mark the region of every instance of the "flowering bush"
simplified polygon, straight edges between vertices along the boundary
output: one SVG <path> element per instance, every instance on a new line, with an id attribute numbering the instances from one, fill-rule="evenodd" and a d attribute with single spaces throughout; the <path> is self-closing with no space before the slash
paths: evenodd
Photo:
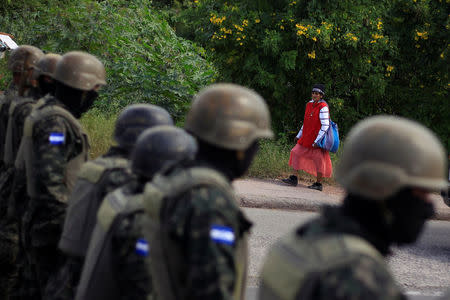
<path id="1" fill-rule="evenodd" d="M 435 114 L 413 115 L 408 111 L 416 109 L 414 103 L 420 100 L 416 92 L 421 81 L 424 89 L 433 86 L 433 97 L 445 101 L 439 94 L 447 94 L 447 73 L 432 74 L 428 68 L 430 64 L 442 69 L 448 50 L 447 42 L 442 38 L 448 35 L 448 17 L 445 13 L 446 1 L 416 0 L 352 0 L 332 1 L 314 0 L 278 1 L 196 0 L 184 2 L 186 7 L 176 16 L 177 24 L 184 23 L 177 29 L 180 34 L 192 38 L 212 54 L 213 60 L 220 70 L 220 80 L 239 83 L 253 88 L 263 95 L 269 103 L 274 119 L 274 125 L 279 133 L 296 132 L 301 125 L 305 103 L 310 99 L 311 86 L 315 83 L 325 83 L 327 90 L 326 99 L 330 105 L 332 118 L 338 122 L 342 133 L 346 132 L 356 121 L 366 116 L 380 113 L 401 114 L 413 117 L 432 126 L 438 132 L 441 125 L 433 124 L 443 119 L 445 115 L 436 108 L 429 108 Z M 425 79 L 428 75 L 435 79 L 446 83 L 435 84 Z M 437 28 L 444 29 L 439 34 Z"/>

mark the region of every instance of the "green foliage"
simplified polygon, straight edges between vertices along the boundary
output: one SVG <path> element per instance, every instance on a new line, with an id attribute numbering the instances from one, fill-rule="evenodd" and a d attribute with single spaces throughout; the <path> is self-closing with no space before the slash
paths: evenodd
<path id="1" fill-rule="evenodd" d="M 87 134 L 88 134 L 91 148 L 90 149 L 90 158 L 94 159 L 95 158 L 106 153 L 109 148 L 113 143 L 113 135 L 115 122 L 117 118 L 117 114 L 107 115 L 95 108 L 88 111 L 81 119 L 81 123 Z"/>
<path id="2" fill-rule="evenodd" d="M 263 95 L 269 103 L 277 132 L 294 134 L 301 125 L 305 105 L 309 99 L 312 83 L 325 83 L 327 90 L 326 100 L 330 103 L 331 116 L 339 125 L 343 136 L 355 122 L 367 116 L 378 114 L 397 114 L 418 120 L 427 125 L 439 134 L 444 143 L 448 143 L 450 117 L 448 104 L 443 110 L 442 103 L 448 102 L 448 1 L 442 0 L 356 0 L 329 1 L 319 0 L 242 1 L 238 0 L 197 0 L 184 2 L 184 8 L 172 18 L 178 33 L 199 43 L 210 53 L 220 72 L 220 80 L 236 82 L 253 88 Z"/>
<path id="3" fill-rule="evenodd" d="M 114 112 L 131 103 L 140 102 L 147 102 L 159 105 L 167 109 L 177 119 L 183 116 L 193 96 L 200 88 L 214 80 L 215 70 L 204 58 L 204 50 L 177 36 L 159 11 L 153 9 L 148 1 L 140 0 L 125 1 L 121 0 L 96 1 L 90 0 L 64 1 L 48 0 L 46 1 L 23 1 L 23 7 L 17 2 L 11 2 L 9 9 L 0 5 L 0 12 L 4 9 L 0 25 L 3 31 L 13 34 L 19 44 L 31 44 L 50 52 L 63 53 L 73 50 L 82 50 L 98 56 L 104 63 L 107 70 L 108 85 L 103 89 L 96 105 L 102 112 Z M 8 77 L 1 82 L 4 85 Z"/>

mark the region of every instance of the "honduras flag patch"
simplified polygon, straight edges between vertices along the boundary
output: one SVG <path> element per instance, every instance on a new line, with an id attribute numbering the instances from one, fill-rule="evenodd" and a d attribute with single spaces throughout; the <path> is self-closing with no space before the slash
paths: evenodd
<path id="1" fill-rule="evenodd" d="M 50 144 L 55 145 L 60 145 L 64 144 L 65 140 L 65 136 L 64 133 L 56 132 L 52 132 L 51 134 L 50 132 L 49 140 Z"/>
<path id="2" fill-rule="evenodd" d="M 235 235 L 232 228 L 230 227 L 218 225 L 212 225 L 210 231 L 210 238 L 215 242 L 221 244 L 233 245 L 235 241 Z"/>
<path id="3" fill-rule="evenodd" d="M 135 253 L 139 255 L 144 257 L 148 256 L 149 252 L 149 245 L 146 239 L 142 238 L 141 238 L 137 240 L 136 245 Z"/>

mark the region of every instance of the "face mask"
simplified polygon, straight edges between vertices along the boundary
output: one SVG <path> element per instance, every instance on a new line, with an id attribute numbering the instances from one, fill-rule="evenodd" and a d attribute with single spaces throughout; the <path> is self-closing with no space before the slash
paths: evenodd
<path id="1" fill-rule="evenodd" d="M 95 91 L 85 91 L 73 88 L 70 87 L 58 82 L 56 86 L 56 98 L 66 105 L 69 110 L 76 118 L 80 118 L 82 114 L 88 110 L 92 105 L 94 101 L 98 96 L 98 93 Z"/>
<path id="2" fill-rule="evenodd" d="M 246 173 L 250 166 L 259 148 L 258 142 L 254 142 L 248 149 L 246 149 L 243 155 L 242 159 L 238 159 L 235 166 L 234 170 L 234 174 L 237 178 L 242 176 Z"/>
<path id="3" fill-rule="evenodd" d="M 41 94 L 44 95 L 49 94 L 54 95 L 55 91 L 55 85 L 53 81 L 49 81 L 44 78 L 42 77 L 44 76 L 40 76 L 38 79 L 38 86 Z"/>
<path id="4" fill-rule="evenodd" d="M 393 242 L 400 245 L 414 243 L 420 235 L 426 220 L 432 217 L 435 213 L 434 208 L 432 203 L 426 202 L 421 198 L 414 195 L 410 189 L 405 189 L 387 201 L 388 208 L 392 213 L 393 217 L 391 225 L 391 238 Z"/>

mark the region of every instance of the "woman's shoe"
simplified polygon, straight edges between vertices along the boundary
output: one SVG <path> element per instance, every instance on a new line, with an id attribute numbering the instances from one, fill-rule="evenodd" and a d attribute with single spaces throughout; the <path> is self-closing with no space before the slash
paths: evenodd
<path id="1" fill-rule="evenodd" d="M 324 190 L 323 189 L 323 187 L 321 183 L 317 182 L 315 182 L 315 183 L 307 187 L 310 189 L 314 189 L 320 191 Z"/>
<path id="2" fill-rule="evenodd" d="M 298 182 L 298 180 L 297 176 L 293 175 L 289 176 L 288 178 L 282 179 L 282 183 L 283 182 L 289 185 L 293 186 L 297 186 Z"/>

